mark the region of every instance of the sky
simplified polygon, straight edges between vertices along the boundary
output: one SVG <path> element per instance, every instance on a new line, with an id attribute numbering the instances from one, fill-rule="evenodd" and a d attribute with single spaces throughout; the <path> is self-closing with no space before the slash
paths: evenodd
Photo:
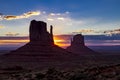
<path id="1" fill-rule="evenodd" d="M 29 37 L 28 39 L 29 33 L 29 29 L 30 21 L 34 19 L 39 21 L 43 21 L 47 22 L 47 28 L 49 32 L 50 27 L 48 26 L 53 25 L 54 40 L 57 45 L 63 48 L 69 47 L 71 38 L 76 34 L 82 33 L 83 35 L 90 35 L 90 37 L 86 38 L 86 36 L 85 37 L 85 42 L 86 46 L 120 46 L 120 37 L 119 39 L 120 33 L 120 0 L 0 0 L 0 50 L 9 49 L 13 49 L 22 46 L 28 42 L 29 42 Z M 116 36 L 111 36 L 111 34 L 119 34 Z M 116 49 L 120 50 L 117 48 L 116 48 Z M 103 48 L 105 47 L 100 47 Z"/>
<path id="2" fill-rule="evenodd" d="M 62 34 L 72 34 L 77 33 L 90 34 L 101 34 L 105 32 L 111 33 L 109 32 L 112 32 L 113 33 L 117 31 L 117 33 L 120 33 L 120 4 L 120 0 L 0 0 L 0 36 L 27 36 L 30 34 L 28 33 L 30 21 L 34 19 L 44 21 L 48 23 L 48 32 L 49 30 L 49 26 L 52 25 L 53 25 L 54 29 L 54 33 L 55 35 Z"/>

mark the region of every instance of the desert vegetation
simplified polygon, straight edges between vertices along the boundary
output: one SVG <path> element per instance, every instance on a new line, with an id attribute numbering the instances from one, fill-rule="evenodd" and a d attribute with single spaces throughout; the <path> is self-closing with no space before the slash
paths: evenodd
<path id="1" fill-rule="evenodd" d="M 64 71 L 66 70 L 60 70 L 53 68 L 49 68 L 46 70 L 42 71 L 38 69 L 39 70 L 28 70 L 23 68 L 19 66 L 18 66 L 11 68 L 1 69 L 0 74 L 0 80 L 120 80 L 120 64 L 116 64 L 118 65 L 108 65 L 99 67 L 99 66 L 87 68 L 85 69 L 77 69 L 73 70 L 75 69 Z"/>

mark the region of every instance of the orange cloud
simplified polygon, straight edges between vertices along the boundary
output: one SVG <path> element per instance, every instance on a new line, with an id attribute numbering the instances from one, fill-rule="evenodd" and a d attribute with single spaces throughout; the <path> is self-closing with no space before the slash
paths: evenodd
<path id="1" fill-rule="evenodd" d="M 25 43 L 29 42 L 29 40 L 0 40 L 0 43 Z"/>
<path id="2" fill-rule="evenodd" d="M 18 33 L 9 32 L 4 35 L 8 36 L 16 36 L 20 34 Z"/>
<path id="3" fill-rule="evenodd" d="M 30 11 L 32 12 L 28 12 L 18 16 L 12 15 L 8 15 L 3 17 L 3 19 L 8 20 L 19 19 L 28 18 L 33 16 L 40 15 L 40 12 L 38 11 Z"/>

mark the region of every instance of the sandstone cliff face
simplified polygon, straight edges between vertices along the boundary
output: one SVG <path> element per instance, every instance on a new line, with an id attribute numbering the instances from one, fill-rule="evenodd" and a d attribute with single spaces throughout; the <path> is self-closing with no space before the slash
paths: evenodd
<path id="1" fill-rule="evenodd" d="M 76 34 L 78 35 L 75 35 L 71 41 L 71 44 L 68 48 L 67 46 L 67 50 L 73 53 L 84 55 L 87 55 L 85 54 L 90 55 L 95 53 L 95 52 L 87 47 L 88 46 L 85 46 L 84 40 L 84 36 L 80 34 Z"/>

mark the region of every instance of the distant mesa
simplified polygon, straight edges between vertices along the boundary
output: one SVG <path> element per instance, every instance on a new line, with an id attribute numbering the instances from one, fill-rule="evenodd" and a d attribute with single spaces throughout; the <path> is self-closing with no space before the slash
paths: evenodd
<path id="1" fill-rule="evenodd" d="M 86 46 L 85 47 L 84 36 L 82 34 L 78 34 L 74 36 L 73 35 L 73 39 L 71 39 L 71 44 L 68 48 L 67 46 L 67 50 L 73 53 L 80 54 L 80 55 L 84 55 L 89 54 L 90 55 L 95 53 L 97 52 L 95 52 Z"/>

